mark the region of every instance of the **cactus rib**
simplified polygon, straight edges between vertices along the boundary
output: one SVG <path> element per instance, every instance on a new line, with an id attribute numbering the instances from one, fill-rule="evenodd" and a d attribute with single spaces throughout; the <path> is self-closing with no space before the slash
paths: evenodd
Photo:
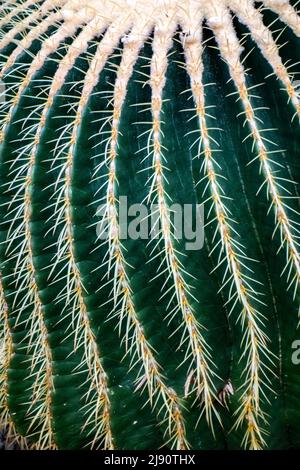
<path id="1" fill-rule="evenodd" d="M 167 449 L 240 447 L 254 450 L 299 445 L 296 401 L 298 386 L 294 349 L 299 317 L 300 286 L 298 163 L 300 100 L 297 76 L 300 23 L 296 0 L 242 0 L 53 0 L 20 0 L 2 2 L 0 14 L 0 87 L 0 164 L 0 431 L 8 431 L 8 440 L 32 449 L 84 448 L 109 450 L 162 444 Z M 205 206 L 204 248 L 189 252 L 185 225 L 179 238 L 174 230 L 173 203 Z M 146 237 L 123 239 L 122 196 L 148 210 L 146 220 L 156 224 Z M 266 79 L 272 88 L 269 96 L 263 87 Z M 190 226 L 199 221 L 191 214 Z M 147 128 L 139 133 L 139 124 Z"/>

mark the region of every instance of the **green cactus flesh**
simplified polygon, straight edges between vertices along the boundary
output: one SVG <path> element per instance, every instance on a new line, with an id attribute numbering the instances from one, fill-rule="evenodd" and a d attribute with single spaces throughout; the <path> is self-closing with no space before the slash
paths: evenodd
<path id="1" fill-rule="evenodd" d="M 298 2 L 285 0 L 203 0 L 129 1 L 5 0 L 0 8 L 0 74 L 2 90 L 0 109 L 0 347 L 0 428 L 27 449 L 265 449 L 298 448 L 300 444 L 299 369 L 297 354 L 299 310 L 299 201 L 300 101 L 297 78 L 300 58 Z M 173 204 L 192 207 L 195 226 L 198 205 L 204 204 L 204 243 L 202 249 L 189 249 L 187 235 L 177 236 L 172 229 Z M 146 206 L 149 221 L 153 216 L 157 224 L 156 236 L 121 237 L 121 202 L 126 198 L 128 208 Z M 132 212 L 128 222 L 137 223 Z"/>

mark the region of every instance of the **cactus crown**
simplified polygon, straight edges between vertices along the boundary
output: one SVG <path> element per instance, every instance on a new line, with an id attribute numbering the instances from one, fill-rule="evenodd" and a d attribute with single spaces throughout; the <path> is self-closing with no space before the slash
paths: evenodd
<path id="1" fill-rule="evenodd" d="M 2 3 L 0 21 L 0 77 L 4 84 L 0 109 L 0 301 L 1 315 L 0 424 L 12 440 L 40 449 L 69 448 L 189 448 L 264 448 L 298 446 L 299 436 L 297 369 L 290 357 L 299 315 L 299 202 L 298 198 L 300 101 L 297 78 L 300 25 L 296 2 L 285 0 L 264 0 L 258 4 L 251 0 L 82 0 L 6 1 Z M 174 235 L 172 204 L 205 204 L 204 248 L 196 251 L 187 250 L 184 238 Z M 148 218 L 157 220 L 156 237 L 122 239 L 120 207 L 124 195 L 128 204 L 145 204 Z"/>

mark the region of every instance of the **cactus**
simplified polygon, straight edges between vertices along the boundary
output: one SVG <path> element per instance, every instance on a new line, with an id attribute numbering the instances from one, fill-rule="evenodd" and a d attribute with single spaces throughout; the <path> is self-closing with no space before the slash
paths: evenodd
<path id="1" fill-rule="evenodd" d="M 259 449 L 297 448 L 300 444 L 299 380 L 297 350 L 299 311 L 299 197 L 300 101 L 298 85 L 300 19 L 297 13 L 297 2 L 289 0 L 141 0 L 3 0 L 0 15 L 0 76 L 2 84 L 0 110 L 0 342 L 0 432 L 5 432 L 8 440 L 29 449 Z M 188 219 L 194 228 L 199 221 L 199 205 L 204 205 L 204 242 L 201 249 L 191 249 L 187 233 L 176 233 L 173 205 L 191 208 Z M 126 199 L 129 223 L 138 229 L 149 220 L 147 236 L 125 237 L 121 206 Z"/>

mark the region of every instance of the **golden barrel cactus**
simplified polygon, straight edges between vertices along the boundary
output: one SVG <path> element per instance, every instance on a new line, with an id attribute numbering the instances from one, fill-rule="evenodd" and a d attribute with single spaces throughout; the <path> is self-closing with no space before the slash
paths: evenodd
<path id="1" fill-rule="evenodd" d="M 16 441 L 25 448 L 48 449 L 265 449 L 296 448 L 300 446 L 299 371 L 299 217 L 300 83 L 297 79 L 300 68 L 300 21 L 295 0 L 116 0 L 4 0 L 0 8 L 0 315 L 0 427 L 10 443 Z M 185 230 L 177 230 L 180 219 Z"/>

